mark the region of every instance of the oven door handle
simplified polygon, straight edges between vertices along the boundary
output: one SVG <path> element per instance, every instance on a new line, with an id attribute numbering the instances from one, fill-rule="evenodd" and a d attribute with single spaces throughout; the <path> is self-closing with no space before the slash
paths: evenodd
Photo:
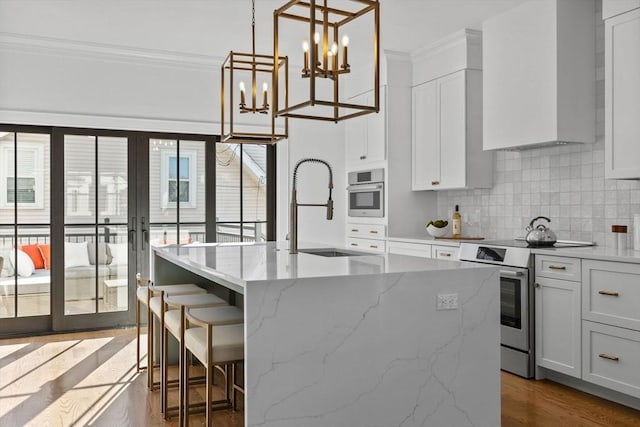
<path id="1" fill-rule="evenodd" d="M 521 271 L 514 271 L 500 270 L 500 274 L 501 276 L 510 277 L 521 277 L 525 274 Z"/>
<path id="2" fill-rule="evenodd" d="M 378 184 L 374 185 L 352 185 L 348 187 L 347 188 L 348 191 L 353 192 L 358 192 L 375 190 L 382 189 L 382 184 Z"/>

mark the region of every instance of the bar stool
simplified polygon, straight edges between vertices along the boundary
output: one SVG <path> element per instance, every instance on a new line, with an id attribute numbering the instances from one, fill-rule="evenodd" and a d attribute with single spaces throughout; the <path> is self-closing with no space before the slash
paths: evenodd
<path id="1" fill-rule="evenodd" d="M 211 427 L 213 406 L 217 402 L 212 402 L 213 368 L 217 366 L 222 366 L 226 368 L 231 364 L 232 372 L 232 399 L 231 407 L 235 410 L 236 406 L 235 391 L 245 392 L 242 388 L 236 385 L 236 365 L 244 360 L 244 324 L 215 324 L 215 309 L 190 309 L 186 312 L 183 330 L 184 353 L 183 360 L 190 354 L 202 363 L 205 368 L 205 403 L 206 425 Z M 189 382 L 188 367 L 186 363 L 182 365 L 184 382 L 183 390 L 184 394 L 183 406 L 184 426 L 188 425 L 189 417 Z M 228 377 L 225 383 L 225 392 L 228 396 L 229 388 Z"/>
<path id="2" fill-rule="evenodd" d="M 150 302 L 152 295 L 158 294 L 161 296 L 166 292 L 170 292 L 175 295 L 180 294 L 205 294 L 206 290 L 193 284 L 184 284 L 156 286 L 148 279 L 143 279 L 139 272 L 136 276 L 137 289 L 136 290 L 136 327 L 137 337 L 136 341 L 137 349 L 137 366 L 138 372 L 147 368 L 147 386 L 151 391 L 159 383 L 154 383 L 153 372 L 153 368 L 160 365 L 153 365 L 153 350 L 154 346 L 153 337 L 153 319 L 151 315 Z M 144 304 L 147 308 L 147 367 L 140 367 L 140 342 L 141 310 L 141 304 Z"/>
<path id="3" fill-rule="evenodd" d="M 162 332 L 162 341 L 160 363 L 161 361 L 161 411 L 167 420 L 170 410 L 180 409 L 180 404 L 176 407 L 169 408 L 167 403 L 168 395 L 168 365 L 167 361 L 168 347 L 168 333 L 172 334 L 178 342 L 180 347 L 179 354 L 179 358 L 180 374 L 182 373 L 183 356 L 182 343 L 182 327 L 185 309 L 190 308 L 230 308 L 225 300 L 210 293 L 205 294 L 181 295 L 177 295 L 165 293 L 160 315 Z M 182 386 L 183 382 L 181 375 L 178 380 L 180 388 L 179 396 L 182 396 Z M 152 309 L 155 315 L 155 301 L 152 299 Z"/>

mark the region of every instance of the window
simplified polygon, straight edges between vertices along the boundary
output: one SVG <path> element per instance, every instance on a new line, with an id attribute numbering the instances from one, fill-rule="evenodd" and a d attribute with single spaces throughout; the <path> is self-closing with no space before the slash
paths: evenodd
<path id="1" fill-rule="evenodd" d="M 0 146 L 0 208 L 12 208 L 15 204 L 22 209 L 44 209 L 44 148 L 43 144 L 23 142 L 19 143 L 16 151 L 12 142 L 3 142 Z M 16 177 L 15 170 L 15 156 L 17 150 L 17 160 L 18 172 Z"/>
<path id="2" fill-rule="evenodd" d="M 161 173 L 161 180 L 162 208 L 175 208 L 178 201 L 181 208 L 197 208 L 196 198 L 197 182 L 196 176 L 197 153 L 193 150 L 180 150 L 180 154 L 179 159 L 174 150 L 162 150 Z"/>

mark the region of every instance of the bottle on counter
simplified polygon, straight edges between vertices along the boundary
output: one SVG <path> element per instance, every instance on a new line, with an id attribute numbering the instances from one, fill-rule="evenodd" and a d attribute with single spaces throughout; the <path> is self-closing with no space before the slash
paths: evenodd
<path id="1" fill-rule="evenodd" d="M 615 235 L 614 242 L 614 249 L 625 250 L 627 249 L 627 225 L 612 225 L 612 231 Z"/>
<path id="2" fill-rule="evenodd" d="M 452 216 L 452 226 L 453 228 L 452 233 L 452 237 L 455 238 L 460 238 L 462 234 L 461 231 L 462 218 L 460 213 L 459 210 L 459 205 L 455 205 L 455 210 Z"/>

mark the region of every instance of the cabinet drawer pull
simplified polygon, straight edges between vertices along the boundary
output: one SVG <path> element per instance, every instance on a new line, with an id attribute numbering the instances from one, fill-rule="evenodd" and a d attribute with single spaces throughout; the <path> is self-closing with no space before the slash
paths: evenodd
<path id="1" fill-rule="evenodd" d="M 618 297 L 619 295 L 619 293 L 615 291 L 606 291 L 602 290 L 598 292 L 600 295 L 613 296 Z"/>
<path id="2" fill-rule="evenodd" d="M 374 234 L 378 234 L 378 231 L 372 230 L 370 230 L 370 233 Z"/>
<path id="3" fill-rule="evenodd" d="M 361 157 L 360 155 L 360 160 L 364 160 L 368 157 L 366 155 L 362 155 Z"/>
<path id="4" fill-rule="evenodd" d="M 379 247 L 376 245 L 370 245 L 370 248 L 374 248 L 376 249 Z"/>
<path id="5" fill-rule="evenodd" d="M 599 354 L 600 359 L 601 358 L 610 360 L 618 362 L 619 361 L 619 357 L 602 353 L 603 354 Z"/>
<path id="6" fill-rule="evenodd" d="M 439 181 L 435 181 L 435 180 L 430 183 L 433 185 L 439 185 L 440 183 Z"/>
<path id="7" fill-rule="evenodd" d="M 559 270 L 566 270 L 566 266 L 553 265 L 549 265 L 548 269 Z"/>
<path id="8" fill-rule="evenodd" d="M 351 243 L 351 246 L 357 246 L 359 245 L 355 243 Z"/>
<path id="9" fill-rule="evenodd" d="M 359 229 L 353 229 L 350 231 L 355 232 L 359 232 Z"/>
<path id="10" fill-rule="evenodd" d="M 451 255 L 451 253 L 441 253 L 438 255 L 445 257 L 450 257 Z"/>

